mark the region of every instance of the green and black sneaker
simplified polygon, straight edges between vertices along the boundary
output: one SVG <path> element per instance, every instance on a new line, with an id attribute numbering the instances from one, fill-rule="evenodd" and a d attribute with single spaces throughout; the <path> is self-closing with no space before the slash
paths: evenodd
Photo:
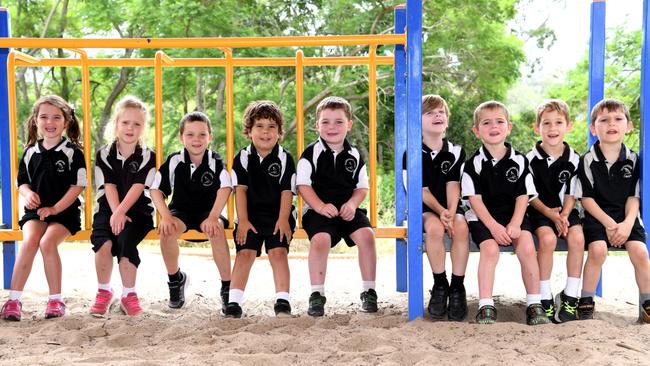
<path id="1" fill-rule="evenodd" d="M 556 322 L 555 318 L 556 308 L 554 302 L 555 301 L 551 299 L 545 300 L 547 299 L 541 299 L 541 304 L 546 314 L 550 321 L 554 323 Z"/>
<path id="2" fill-rule="evenodd" d="M 497 319 L 497 310 L 494 306 L 490 305 L 483 305 L 478 311 L 476 318 L 476 322 L 479 324 L 494 324 Z"/>
<path id="3" fill-rule="evenodd" d="M 577 314 L 578 302 L 578 298 L 573 297 L 566 295 L 563 291 L 557 295 L 555 300 L 557 309 L 555 314 L 555 318 L 556 322 L 561 323 L 577 320 L 578 318 Z"/>
<path id="4" fill-rule="evenodd" d="M 535 303 L 537 304 L 532 304 L 527 307 L 526 312 L 526 321 L 528 325 L 538 325 L 547 324 L 551 323 L 543 307 L 540 303 Z"/>
<path id="5" fill-rule="evenodd" d="M 362 302 L 361 307 L 361 311 L 369 313 L 374 313 L 378 311 L 377 298 L 377 292 L 373 289 L 369 289 L 361 293 L 360 298 Z"/>
<path id="6" fill-rule="evenodd" d="M 309 302 L 308 315 L 315 317 L 319 317 L 324 315 L 324 306 L 326 302 L 326 297 L 322 296 L 319 291 L 315 291 L 310 295 Z"/>

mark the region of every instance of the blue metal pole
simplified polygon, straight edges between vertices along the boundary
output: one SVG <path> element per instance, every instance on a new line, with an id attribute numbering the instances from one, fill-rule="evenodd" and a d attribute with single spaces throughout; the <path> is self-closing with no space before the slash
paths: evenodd
<path id="1" fill-rule="evenodd" d="M 643 24 L 641 72 L 640 91 L 641 125 L 640 144 L 641 179 L 640 177 L 641 191 L 641 213 L 643 222 L 649 222 L 650 218 L 650 153 L 645 149 L 650 148 L 650 96 L 648 88 L 650 85 L 650 76 L 648 70 L 650 59 L 650 19 L 650 0 L 644 0 L 643 9 Z M 646 245 L 650 253 L 650 244 L 646 242 Z"/>
<path id="2" fill-rule="evenodd" d="M 1 47 L 0 52 L 0 141 L 6 142 L 0 145 L 0 166 L 2 187 L 2 223 L 5 223 L 7 228 L 11 227 L 12 218 L 11 195 L 11 191 L 14 186 L 10 174 L 10 148 L 7 142 L 10 140 L 9 133 L 9 123 L 16 123 L 13 121 L 9 121 L 8 111 L 7 62 L 9 49 Z M 16 245 L 14 241 L 3 242 L 3 266 L 4 272 L 3 277 L 5 290 L 10 288 L 15 259 Z M 0 8 L 0 37 L 11 37 L 9 11 L 5 8 Z"/>
<path id="3" fill-rule="evenodd" d="M 588 95 L 589 101 L 588 122 L 590 118 L 591 109 L 600 101 L 604 98 L 604 81 L 605 55 L 606 47 L 605 36 L 606 4 L 605 0 L 593 0 L 591 8 L 591 21 L 590 26 L 591 32 L 589 58 L 589 72 Z M 591 134 L 587 128 L 588 142 L 588 148 L 592 146 L 596 141 L 596 137 Z M 602 297 L 602 270 L 601 277 L 596 290 L 596 294 Z"/>
<path id="4" fill-rule="evenodd" d="M 406 102 L 407 104 L 406 81 L 406 57 L 404 45 L 396 45 L 395 50 L 394 81 L 394 126 L 395 140 L 394 161 L 395 183 L 395 196 L 396 226 L 403 226 L 406 218 L 406 195 L 402 173 L 403 169 L 402 162 L 402 157 L 406 151 L 407 115 Z M 407 250 L 406 241 L 402 239 L 396 239 L 396 288 L 398 292 L 407 292 Z M 403 34 L 406 23 L 406 9 L 403 4 L 394 8 L 394 22 L 396 34 Z"/>
<path id="5" fill-rule="evenodd" d="M 408 186 L 408 285 L 408 320 L 423 316 L 423 290 L 422 245 L 422 158 L 421 150 L 422 138 L 421 114 L 422 84 L 422 0 L 407 0 L 407 116 L 408 120 L 407 135 L 407 169 L 409 173 Z"/>

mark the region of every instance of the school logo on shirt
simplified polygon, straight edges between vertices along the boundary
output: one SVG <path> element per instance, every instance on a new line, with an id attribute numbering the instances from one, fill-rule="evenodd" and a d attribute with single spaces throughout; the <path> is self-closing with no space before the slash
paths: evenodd
<path id="1" fill-rule="evenodd" d="M 449 161 L 443 161 L 440 166 L 440 169 L 443 174 L 447 174 L 451 166 L 451 162 Z"/>
<path id="2" fill-rule="evenodd" d="M 631 165 L 627 164 L 621 168 L 621 173 L 623 178 L 628 179 L 632 177 L 632 172 L 633 168 Z"/>
<path id="3" fill-rule="evenodd" d="M 280 176 L 281 172 L 281 167 L 279 163 L 274 163 L 270 164 L 267 170 L 267 171 L 270 177 L 277 178 Z"/>
<path id="4" fill-rule="evenodd" d="M 207 171 L 202 174 L 200 179 L 201 183 L 204 187 L 210 187 L 214 182 L 214 175 L 211 171 Z"/>
<path id="5" fill-rule="evenodd" d="M 558 178 L 559 183 L 563 184 L 567 182 L 569 179 L 571 175 L 570 171 L 568 170 L 563 170 L 559 173 Z"/>
<path id="6" fill-rule="evenodd" d="M 518 168 L 516 167 L 510 167 L 506 172 L 505 176 L 508 181 L 513 183 L 517 181 L 519 175 Z"/>
<path id="7" fill-rule="evenodd" d="M 137 173 L 139 166 L 138 162 L 137 161 L 133 161 L 128 165 L 128 169 L 130 173 Z"/>
<path id="8" fill-rule="evenodd" d="M 345 160 L 344 165 L 345 170 L 351 173 L 354 172 L 357 166 L 357 164 L 356 160 L 352 158 L 349 158 Z"/>
<path id="9" fill-rule="evenodd" d="M 66 165 L 65 161 L 61 160 L 59 160 L 55 162 L 56 170 L 57 172 L 61 173 L 65 171 Z"/>

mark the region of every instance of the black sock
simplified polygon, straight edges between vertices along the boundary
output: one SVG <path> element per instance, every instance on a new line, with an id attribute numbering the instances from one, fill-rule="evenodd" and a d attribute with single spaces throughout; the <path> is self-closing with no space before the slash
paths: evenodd
<path id="1" fill-rule="evenodd" d="M 180 267 L 177 272 L 173 274 L 169 275 L 168 273 L 169 282 L 177 282 L 181 281 L 182 277 L 180 269 Z"/>
<path id="2" fill-rule="evenodd" d="M 230 287 L 231 280 L 230 282 L 230 280 L 226 281 L 223 281 L 222 279 L 221 284 L 222 285 L 221 288 L 224 289 L 229 289 Z"/>
<path id="3" fill-rule="evenodd" d="M 446 276 L 446 271 L 442 271 L 444 272 L 438 274 L 434 273 L 433 272 L 434 282 L 434 286 L 437 287 L 449 287 L 449 283 Z"/>
<path id="4" fill-rule="evenodd" d="M 451 283 L 450 287 L 453 288 L 461 288 L 463 287 L 464 279 L 465 276 L 459 276 L 455 275 L 452 273 L 451 279 Z"/>

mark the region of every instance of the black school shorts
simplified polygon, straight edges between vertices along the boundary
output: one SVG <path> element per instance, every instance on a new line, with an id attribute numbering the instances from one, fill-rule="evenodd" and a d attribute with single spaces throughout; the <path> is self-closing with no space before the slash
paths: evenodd
<path id="1" fill-rule="evenodd" d="M 51 215 L 45 218 L 44 222 L 48 223 L 58 223 L 62 225 L 73 235 L 81 229 L 81 214 L 79 208 L 75 207 L 76 208 L 69 208 L 55 215 Z M 25 213 L 19 222 L 21 230 L 27 221 L 34 220 L 40 220 L 37 210 L 31 210 L 25 209 Z"/>
<path id="2" fill-rule="evenodd" d="M 280 237 L 280 233 L 273 234 L 274 227 L 265 227 L 253 225 L 259 233 L 256 233 L 251 230 L 248 231 L 245 244 L 240 246 L 236 244 L 235 247 L 237 252 L 247 249 L 256 251 L 256 256 L 259 257 L 262 251 L 262 246 L 266 247 L 264 251 L 268 254 L 271 249 L 280 248 L 284 248 L 289 252 L 289 242 L 285 236 L 281 242 Z M 289 219 L 289 223 L 292 235 L 293 236 L 296 224 L 294 216 L 290 214 Z M 234 232 L 235 234 L 238 226 L 236 223 Z"/>
<path id="3" fill-rule="evenodd" d="M 191 230 L 195 230 L 202 233 L 200 226 L 203 221 L 209 216 L 209 211 L 195 213 L 191 213 L 183 211 L 173 209 L 171 212 L 173 216 L 179 219 L 184 223 L 186 227 L 186 231 Z M 223 223 L 224 228 L 229 228 L 229 222 L 224 216 L 220 215 L 219 218 Z"/>
<path id="4" fill-rule="evenodd" d="M 586 213 L 583 223 L 583 229 L 585 240 L 585 250 L 593 242 L 601 240 L 606 242 L 608 248 L 625 250 L 625 247 L 618 248 L 612 247 L 607 238 L 605 227 L 597 220 L 592 216 Z M 639 241 L 645 243 L 646 241 L 647 235 L 643 225 L 638 218 L 637 218 L 631 231 L 627 241 Z M 610 215 L 615 221 L 620 222 L 624 220 L 624 213 L 621 215 Z"/>
<path id="5" fill-rule="evenodd" d="M 111 252 L 113 256 L 118 258 L 118 263 L 121 258 L 126 257 L 134 265 L 138 267 L 141 262 L 137 246 L 153 228 L 153 221 L 151 216 L 145 215 L 130 215 L 131 222 L 127 221 L 123 230 L 119 235 L 113 235 L 110 224 L 111 211 L 104 210 L 100 210 L 94 215 L 93 222 L 93 229 L 91 235 L 91 242 L 93 246 L 93 251 L 98 252 L 103 245 L 108 241 L 112 242 Z"/>
<path id="6" fill-rule="evenodd" d="M 528 210 L 528 215 L 532 228 L 533 234 L 539 227 L 546 226 L 550 227 L 556 235 L 560 235 L 559 234 L 552 220 L 540 213 L 536 210 L 532 208 Z M 577 210 L 573 209 L 568 217 L 569 227 L 576 225 L 581 225 L 582 223 Z"/>
<path id="7" fill-rule="evenodd" d="M 339 217 L 331 218 L 324 217 L 316 212 L 312 209 L 308 210 L 303 216 L 303 227 L 307 234 L 310 240 L 318 233 L 328 233 L 331 238 L 331 247 L 335 247 L 343 238 L 348 247 L 352 247 L 356 245 L 348 236 L 360 228 L 371 227 L 370 223 L 366 215 L 367 210 L 357 208 L 354 217 L 351 221 L 346 221 Z"/>
<path id="8" fill-rule="evenodd" d="M 491 234 L 488 228 L 479 220 L 475 221 L 469 221 L 468 224 L 472 239 L 476 245 L 480 247 L 481 243 L 485 241 L 490 239 L 494 239 Z M 530 221 L 526 214 L 520 227 L 522 231 L 527 231 L 532 233 Z M 503 218 L 494 217 L 498 222 L 505 227 L 510 221 L 511 217 Z"/>

